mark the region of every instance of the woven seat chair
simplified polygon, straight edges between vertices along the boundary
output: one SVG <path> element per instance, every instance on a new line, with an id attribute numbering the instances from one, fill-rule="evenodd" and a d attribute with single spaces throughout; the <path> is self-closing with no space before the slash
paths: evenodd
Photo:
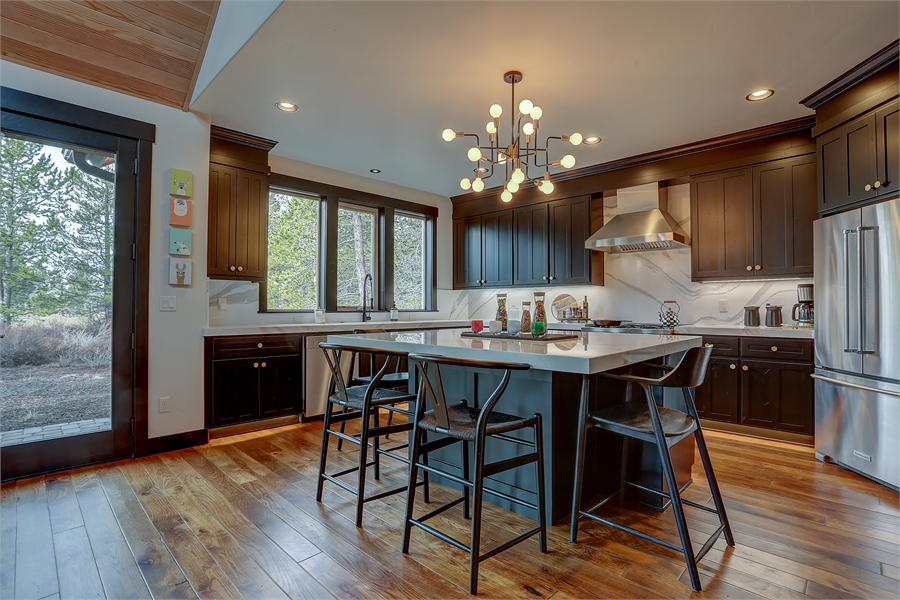
<path id="1" fill-rule="evenodd" d="M 392 360 L 405 358 L 406 353 L 383 350 L 375 351 L 346 344 L 320 343 L 320 347 L 324 353 L 331 373 L 323 427 L 323 439 L 321 448 L 316 500 L 321 502 L 324 483 L 328 481 L 356 495 L 357 499 L 356 526 L 362 526 L 364 503 L 408 490 L 406 484 L 366 497 L 365 492 L 367 467 L 375 466 L 375 479 L 380 479 L 379 460 L 382 455 L 409 465 L 408 457 L 395 451 L 408 448 L 408 443 L 382 449 L 378 442 L 379 438 L 392 433 L 408 432 L 414 427 L 412 422 L 382 426 L 378 418 L 378 409 L 385 409 L 412 417 L 413 413 L 408 408 L 415 400 L 415 396 L 407 392 L 379 386 L 390 367 Z M 341 359 L 347 354 L 374 353 L 387 356 L 384 365 L 363 385 L 349 385 L 356 382 L 341 367 L 349 362 Z M 334 473 L 325 473 L 330 436 L 359 445 L 359 454 L 357 466 Z M 343 430 L 344 423 L 358 419 L 360 424 L 360 433 L 356 435 L 346 434 Z M 338 478 L 357 471 L 357 484 L 355 488 Z M 332 425 L 341 423 L 341 431 L 331 430 Z M 371 463 L 367 460 L 370 446 L 373 450 Z M 341 408 L 343 412 L 339 414 L 333 413 L 336 406 Z M 427 499 L 427 476 L 423 482 Z M 405 409 L 396 405 L 407 405 Z"/>
<path id="2" fill-rule="evenodd" d="M 523 417 L 506 414 L 493 410 L 508 384 L 512 371 L 530 369 L 530 364 L 456 359 L 428 355 L 410 354 L 407 359 L 415 366 L 419 381 L 415 412 L 415 426 L 412 436 L 411 462 L 402 550 L 405 554 L 409 552 L 411 528 L 415 526 L 470 554 L 470 594 L 477 594 L 479 563 L 537 534 L 541 553 L 546 552 L 546 525 L 542 423 L 541 414 Z M 537 512 L 537 527 L 484 553 L 480 554 L 480 541 L 483 493 L 488 493 Z M 480 409 L 468 406 L 465 400 L 449 403 L 443 388 L 440 369 L 443 365 L 470 369 L 504 370 L 501 381 Z M 412 518 L 415 499 L 415 483 L 419 470 L 440 476 L 462 486 L 462 496 L 417 518 Z M 484 480 L 504 471 L 536 463 L 536 503 L 528 502 L 499 491 L 484 488 Z M 462 502 L 464 518 L 470 518 L 470 489 L 473 495 L 471 541 L 468 545 L 428 525 L 427 520 Z M 514 443 L 534 450 L 530 453 L 491 463 L 485 463 L 485 442 L 488 437 Z M 461 476 L 427 463 L 427 454 L 458 442 L 461 446 Z M 527 428 L 533 429 L 533 442 L 505 434 Z M 469 442 L 474 444 L 474 477 L 469 478 Z M 444 436 L 428 443 L 427 432 Z M 431 410 L 425 411 L 426 402 L 431 403 Z"/>
<path id="3" fill-rule="evenodd" d="M 582 403 L 577 445 L 576 468 L 570 531 L 570 539 L 573 544 L 577 541 L 579 517 L 586 517 L 684 554 L 693 590 L 700 592 L 701 586 L 697 565 L 723 532 L 728 546 L 734 546 L 733 536 L 704 438 L 694 400 L 694 389 L 703 383 L 712 349 L 708 346 L 688 350 L 677 367 L 644 363 L 601 374 L 606 378 L 627 382 L 626 401 L 589 413 L 585 398 Z M 611 499 L 624 494 L 627 453 L 627 444 L 629 437 L 657 445 L 668 493 L 629 482 L 642 490 L 670 500 L 669 504 L 673 509 L 681 544 L 680 548 L 663 540 L 593 513 Z M 580 508 L 587 432 L 592 428 L 599 428 L 624 436 L 622 468 L 619 490 L 596 503 L 585 511 Z M 715 505 L 715 509 L 682 498 L 668 449 L 693 433 Z M 720 525 L 696 553 L 693 549 L 683 508 L 685 504 L 717 515 Z M 687 413 L 657 405 L 651 387 L 681 388 L 687 409 Z M 644 392 L 636 398 L 632 398 L 632 386 L 638 386 Z"/>

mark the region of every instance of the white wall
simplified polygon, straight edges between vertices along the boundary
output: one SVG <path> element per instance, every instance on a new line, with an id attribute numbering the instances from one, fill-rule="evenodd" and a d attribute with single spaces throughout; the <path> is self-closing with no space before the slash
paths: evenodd
<path id="1" fill-rule="evenodd" d="M 812 283 L 811 279 L 708 283 L 691 282 L 691 249 L 618 254 L 607 254 L 605 258 L 605 287 L 589 286 L 458 291 L 451 300 L 451 318 L 472 318 L 493 319 L 496 308 L 496 292 L 509 293 L 508 303 L 520 306 L 523 301 L 531 300 L 534 291 L 545 291 L 549 317 L 549 304 L 559 294 L 570 294 L 580 302 L 586 294 L 590 304 L 592 318 L 625 319 L 637 322 L 657 322 L 660 304 L 665 300 L 676 300 L 681 308 L 680 317 L 683 324 L 725 325 L 742 324 L 745 304 L 763 306 L 767 303 L 784 305 L 784 321 L 790 322 L 790 309 L 796 301 L 796 287 L 798 283 Z M 689 183 L 668 188 L 669 212 L 690 235 L 690 196 Z M 604 201 L 604 223 L 608 222 L 617 212 L 616 197 L 606 197 Z M 719 312 L 719 299 L 727 299 L 727 312 Z M 761 309 L 761 318 L 765 319 L 765 310 Z"/>
<path id="2" fill-rule="evenodd" d="M 156 437 L 204 428 L 203 347 L 201 332 L 207 321 L 207 294 L 205 289 L 209 142 L 209 119 L 203 115 L 189 113 L 3 61 L 0 65 L 0 79 L 4 86 L 150 123 L 156 125 L 156 142 L 153 148 L 153 168 L 152 172 L 149 304 L 149 437 Z M 194 175 L 193 238 L 194 284 L 190 287 L 172 287 L 168 285 L 168 172 L 173 167 L 192 171 Z M 163 313 L 158 310 L 160 295 L 177 296 L 177 311 Z M 171 397 L 171 412 L 158 413 L 159 396 Z"/>

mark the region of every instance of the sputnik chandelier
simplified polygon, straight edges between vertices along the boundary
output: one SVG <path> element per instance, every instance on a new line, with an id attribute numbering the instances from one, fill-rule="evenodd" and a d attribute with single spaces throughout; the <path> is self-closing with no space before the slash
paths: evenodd
<path id="1" fill-rule="evenodd" d="M 474 179 L 464 178 L 459 183 L 463 190 L 482 191 L 485 186 L 484 181 L 493 175 L 495 167 L 502 166 L 505 174 L 505 188 L 501 194 L 502 202 L 510 202 L 513 195 L 526 180 L 531 181 L 545 194 L 550 194 L 555 187 L 550 178 L 550 167 L 561 166 L 568 169 L 575 165 L 575 157 L 568 153 L 558 160 L 550 161 L 549 146 L 551 140 L 559 140 L 576 146 L 582 143 L 595 144 L 601 141 L 599 137 L 584 138 L 579 133 L 557 136 L 548 136 L 542 149 L 538 144 L 538 132 L 543 110 L 526 98 L 518 104 L 518 119 L 515 108 L 515 84 L 523 80 L 522 72 L 511 71 L 504 74 L 504 81 L 512 86 L 511 134 L 509 146 L 501 147 L 499 141 L 502 107 L 498 104 L 491 105 L 489 113 L 493 119 L 486 124 L 486 131 L 489 136 L 490 145 L 482 146 L 478 134 L 458 132 L 448 128 L 442 132 L 443 139 L 448 142 L 461 137 L 474 137 L 477 144 L 468 150 L 467 157 L 476 164 Z M 537 175 L 532 177 L 532 171 L 542 171 Z"/>

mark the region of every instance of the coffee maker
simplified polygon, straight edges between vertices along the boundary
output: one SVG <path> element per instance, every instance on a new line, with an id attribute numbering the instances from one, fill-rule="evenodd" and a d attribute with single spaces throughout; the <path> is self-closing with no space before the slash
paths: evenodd
<path id="1" fill-rule="evenodd" d="M 793 306 L 792 311 L 792 319 L 802 326 L 812 326 L 814 322 L 814 317 L 813 298 L 814 300 L 813 284 L 799 284 L 797 287 L 798 299 L 798 303 Z"/>

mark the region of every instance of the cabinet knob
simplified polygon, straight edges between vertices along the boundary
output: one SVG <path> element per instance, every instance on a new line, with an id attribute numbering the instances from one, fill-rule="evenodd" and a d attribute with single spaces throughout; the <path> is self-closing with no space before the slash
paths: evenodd
<path id="1" fill-rule="evenodd" d="M 743 371 L 748 371 L 749 369 L 749 367 L 745 365 L 741 367 Z"/>
<path id="2" fill-rule="evenodd" d="M 241 266 L 238 266 L 237 269 L 237 271 L 241 271 L 243 270 Z"/>
<path id="3" fill-rule="evenodd" d="M 778 347 L 776 346 L 772 346 L 771 349 L 771 351 L 776 352 L 778 351 Z"/>
<path id="4" fill-rule="evenodd" d="M 254 368 L 258 368 L 259 367 L 259 363 L 255 362 L 254 361 L 253 366 Z"/>
<path id="5" fill-rule="evenodd" d="M 231 266 L 230 268 L 230 272 L 231 270 L 232 272 L 236 270 L 237 269 L 233 266 Z"/>
<path id="6" fill-rule="evenodd" d="M 261 342 L 257 344 L 258 349 L 263 347 L 263 342 L 262 344 Z"/>
<path id="7" fill-rule="evenodd" d="M 869 184 L 867 184 L 864 186 L 864 190 L 867 191 L 867 192 L 872 190 L 873 188 L 873 186 Z"/>
<path id="8" fill-rule="evenodd" d="M 747 271 L 752 271 L 752 266 L 750 265 L 749 264 L 746 268 Z"/>
<path id="9" fill-rule="evenodd" d="M 556 278 L 553 276 L 551 276 L 550 275 L 549 280 L 553 280 Z"/>
<path id="10" fill-rule="evenodd" d="M 262 368 L 266 367 L 266 362 L 262 362 L 261 365 L 261 367 L 264 367 Z"/>
<path id="11" fill-rule="evenodd" d="M 712 347 L 712 344 L 708 343 L 706 343 L 705 342 L 704 347 Z"/>
<path id="12" fill-rule="evenodd" d="M 761 270 L 761 265 L 756 265 L 755 268 L 756 271 Z"/>
<path id="13" fill-rule="evenodd" d="M 734 370 L 736 369 L 736 365 L 734 364 L 730 364 L 730 369 Z"/>
<path id="14" fill-rule="evenodd" d="M 547 276 L 543 276 L 542 278 L 545 282 L 546 280 L 547 282 L 548 278 Z"/>
<path id="15" fill-rule="evenodd" d="M 874 188 L 877 189 L 881 187 L 882 183 L 883 182 L 877 181 L 875 181 L 873 185 Z"/>

